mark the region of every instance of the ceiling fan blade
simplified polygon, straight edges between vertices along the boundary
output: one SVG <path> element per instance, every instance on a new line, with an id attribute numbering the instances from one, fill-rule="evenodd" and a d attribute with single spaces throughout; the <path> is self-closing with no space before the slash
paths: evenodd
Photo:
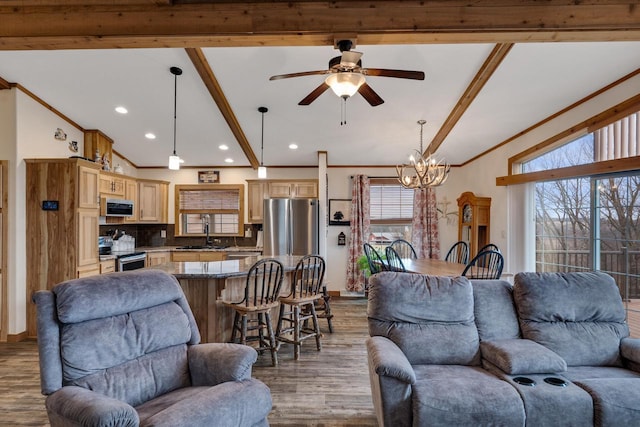
<path id="1" fill-rule="evenodd" d="M 276 75 L 270 77 L 269 80 L 273 80 L 284 79 L 288 78 L 306 76 L 327 74 L 331 71 L 327 70 L 318 70 L 316 71 L 311 71 L 292 73 L 288 74 Z"/>
<path id="2" fill-rule="evenodd" d="M 384 100 L 365 82 L 359 87 L 358 91 L 369 104 L 374 107 L 384 103 Z"/>
<path id="3" fill-rule="evenodd" d="M 357 66 L 363 53 L 354 51 L 344 51 L 341 56 L 340 65 L 344 67 L 352 68 Z"/>
<path id="4" fill-rule="evenodd" d="M 425 76 L 424 72 L 420 71 L 399 70 L 387 69 L 366 68 L 361 70 L 362 74 L 370 76 L 392 77 L 399 78 L 420 80 L 424 80 Z"/>
<path id="5" fill-rule="evenodd" d="M 323 82 L 322 84 L 315 89 L 308 95 L 297 104 L 299 105 L 308 105 L 310 104 L 328 89 L 329 89 L 329 85 Z"/>

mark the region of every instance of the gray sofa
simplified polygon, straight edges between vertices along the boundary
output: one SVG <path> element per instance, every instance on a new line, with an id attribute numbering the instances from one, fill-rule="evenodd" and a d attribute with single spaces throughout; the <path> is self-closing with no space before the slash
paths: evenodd
<path id="1" fill-rule="evenodd" d="M 600 273 L 522 273 L 515 276 L 513 287 L 505 281 L 439 277 L 384 271 L 370 278 L 368 316 L 370 337 L 367 341 L 369 368 L 375 410 L 380 426 L 441 426 L 464 425 L 539 426 L 623 426 L 640 424 L 640 340 L 629 339 L 624 310 L 617 286 L 610 276 Z"/>
<path id="2" fill-rule="evenodd" d="M 55 286 L 51 291 L 39 291 L 33 296 L 37 306 L 38 341 L 42 391 L 47 397 L 45 402 L 51 426 L 265 426 L 272 404 L 269 388 L 261 382 L 251 378 L 252 366 L 257 357 L 256 351 L 248 346 L 232 344 L 199 344 L 200 336 L 193 315 L 175 278 L 158 270 L 138 270 L 130 272 L 115 273 L 68 281 Z"/>

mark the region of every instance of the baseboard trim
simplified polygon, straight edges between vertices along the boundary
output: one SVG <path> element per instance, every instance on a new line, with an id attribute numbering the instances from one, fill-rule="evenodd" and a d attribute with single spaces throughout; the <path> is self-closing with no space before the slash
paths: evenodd
<path id="1" fill-rule="evenodd" d="M 19 342 L 24 341 L 28 339 L 28 336 L 27 331 L 24 331 L 18 334 L 8 334 L 7 337 L 7 342 Z"/>
<path id="2" fill-rule="evenodd" d="M 339 292 L 341 291 L 328 291 L 329 296 L 338 297 L 339 297 L 341 293 Z"/>

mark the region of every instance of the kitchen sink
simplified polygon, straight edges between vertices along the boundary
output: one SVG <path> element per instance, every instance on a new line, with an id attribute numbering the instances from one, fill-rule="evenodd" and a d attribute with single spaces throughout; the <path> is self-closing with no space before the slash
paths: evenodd
<path id="1" fill-rule="evenodd" d="M 217 246 L 209 245 L 211 246 L 203 245 L 187 245 L 183 246 L 180 246 L 175 249 L 225 249 L 229 246 Z"/>

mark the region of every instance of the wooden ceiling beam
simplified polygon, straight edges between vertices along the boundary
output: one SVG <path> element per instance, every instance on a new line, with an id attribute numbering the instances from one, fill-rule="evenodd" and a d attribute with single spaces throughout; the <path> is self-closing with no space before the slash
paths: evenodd
<path id="1" fill-rule="evenodd" d="M 1 77 L 0 78 L 0 90 L 6 89 L 10 89 L 11 88 L 11 84 L 7 81 Z"/>
<path id="2" fill-rule="evenodd" d="M 186 48 L 185 50 L 190 59 L 208 90 L 211 96 L 216 103 L 220 111 L 251 165 L 255 169 L 259 166 L 259 162 L 248 141 L 232 109 L 205 56 L 201 49 L 197 48 Z"/>
<path id="3" fill-rule="evenodd" d="M 513 46 L 512 42 L 496 45 L 468 86 L 427 148 L 425 153 L 435 153 L 440 146 L 478 95 L 486 83 L 495 72 L 501 63 Z"/>
<path id="4" fill-rule="evenodd" d="M 591 0 L 576 2 L 561 0 L 535 1 L 531 0 L 437 1 L 430 2 L 381 0 L 363 1 L 229 1 L 180 4 L 175 1 L 108 1 L 94 0 L 82 5 L 76 1 L 11 0 L 0 5 L 0 49 L 103 48 L 134 47 L 196 47 L 215 46 L 333 44 L 333 34 L 358 33 L 358 44 L 476 42 L 502 42 L 605 40 L 640 40 L 640 8 L 635 0 Z"/>

